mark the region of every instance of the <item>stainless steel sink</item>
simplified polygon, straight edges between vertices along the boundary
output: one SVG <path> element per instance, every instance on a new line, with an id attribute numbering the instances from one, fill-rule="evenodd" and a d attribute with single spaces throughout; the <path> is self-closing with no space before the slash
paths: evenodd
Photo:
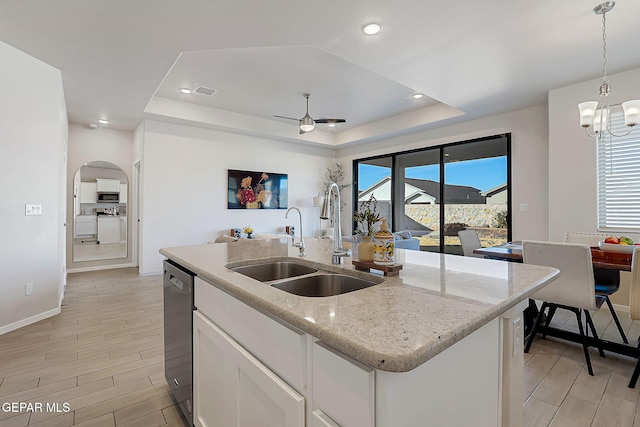
<path id="1" fill-rule="evenodd" d="M 318 271 L 317 269 L 296 263 L 288 262 L 274 262 L 272 263 L 256 264 L 232 268 L 232 270 L 239 273 L 259 281 L 265 282 L 284 279 L 314 273 Z"/>
<path id="2" fill-rule="evenodd" d="M 320 274 L 292 279 L 272 284 L 271 286 L 296 295 L 310 297 L 324 297 L 338 295 L 354 291 L 376 285 L 377 283 L 349 276 L 337 274 Z"/>

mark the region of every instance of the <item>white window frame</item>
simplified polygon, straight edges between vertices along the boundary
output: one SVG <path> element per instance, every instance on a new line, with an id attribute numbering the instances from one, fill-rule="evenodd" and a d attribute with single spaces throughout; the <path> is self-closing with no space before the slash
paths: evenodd
<path id="1" fill-rule="evenodd" d="M 597 153 L 597 185 L 598 231 L 621 232 L 640 232 L 640 130 L 634 128 L 629 135 L 618 137 L 607 134 L 598 140 Z M 611 114 L 611 130 L 616 134 L 624 134 L 630 129 L 625 125 L 622 111 L 614 110 Z"/>

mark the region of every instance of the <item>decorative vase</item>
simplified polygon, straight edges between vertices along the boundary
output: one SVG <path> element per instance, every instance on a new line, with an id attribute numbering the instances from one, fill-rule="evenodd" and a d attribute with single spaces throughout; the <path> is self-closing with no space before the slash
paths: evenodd
<path id="1" fill-rule="evenodd" d="M 393 265 L 395 262 L 395 240 L 393 234 L 388 230 L 388 226 L 385 218 L 382 218 L 382 223 L 379 231 L 374 234 L 372 241 L 374 248 L 373 263 L 380 265 Z"/>
<path id="2" fill-rule="evenodd" d="M 359 243 L 357 251 L 358 253 L 358 261 L 370 262 L 374 260 L 374 252 L 375 248 L 372 242 L 372 236 L 362 236 L 362 242 Z"/>
<path id="3" fill-rule="evenodd" d="M 246 208 L 249 209 L 258 209 L 259 207 L 259 202 L 257 201 L 253 201 L 255 202 L 247 202 L 246 204 Z"/>
<path id="4" fill-rule="evenodd" d="M 252 239 L 252 234 L 254 233 L 248 233 L 247 236 L 248 239 Z"/>

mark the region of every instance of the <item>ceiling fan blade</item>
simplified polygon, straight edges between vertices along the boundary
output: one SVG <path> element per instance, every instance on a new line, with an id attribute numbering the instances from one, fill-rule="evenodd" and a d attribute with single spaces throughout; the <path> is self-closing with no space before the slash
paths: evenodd
<path id="1" fill-rule="evenodd" d="M 286 119 L 298 121 L 300 121 L 300 119 L 298 118 L 294 118 L 283 116 L 277 115 L 273 115 L 273 117 L 281 118 Z"/>
<path id="2" fill-rule="evenodd" d="M 315 123 L 325 124 L 330 123 L 346 123 L 346 120 L 344 119 L 336 119 L 327 118 L 323 119 L 317 119 L 316 118 Z"/>

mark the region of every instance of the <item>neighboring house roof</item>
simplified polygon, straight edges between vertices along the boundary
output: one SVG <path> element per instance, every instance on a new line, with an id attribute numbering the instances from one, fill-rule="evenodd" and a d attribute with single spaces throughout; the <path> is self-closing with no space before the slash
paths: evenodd
<path id="1" fill-rule="evenodd" d="M 435 197 L 428 194 L 421 190 L 416 191 L 408 195 L 405 187 L 405 204 L 433 204 L 437 201 Z M 405 186 L 408 187 L 410 186 Z"/>
<path id="2" fill-rule="evenodd" d="M 437 181 L 408 178 L 405 181 L 405 203 L 412 203 L 440 203 L 440 185 Z M 486 203 L 486 196 L 482 195 L 479 189 L 468 186 L 445 184 L 444 189 L 448 203 L 469 204 L 482 204 Z M 374 194 L 377 200 L 390 200 L 391 190 L 391 177 L 386 177 L 359 193 L 358 201 L 367 201 L 372 193 Z"/>
<path id="3" fill-rule="evenodd" d="M 503 191 L 506 191 L 507 187 L 506 183 L 499 185 L 491 189 L 489 189 L 483 192 L 481 192 L 481 195 L 485 197 L 490 197 Z"/>

